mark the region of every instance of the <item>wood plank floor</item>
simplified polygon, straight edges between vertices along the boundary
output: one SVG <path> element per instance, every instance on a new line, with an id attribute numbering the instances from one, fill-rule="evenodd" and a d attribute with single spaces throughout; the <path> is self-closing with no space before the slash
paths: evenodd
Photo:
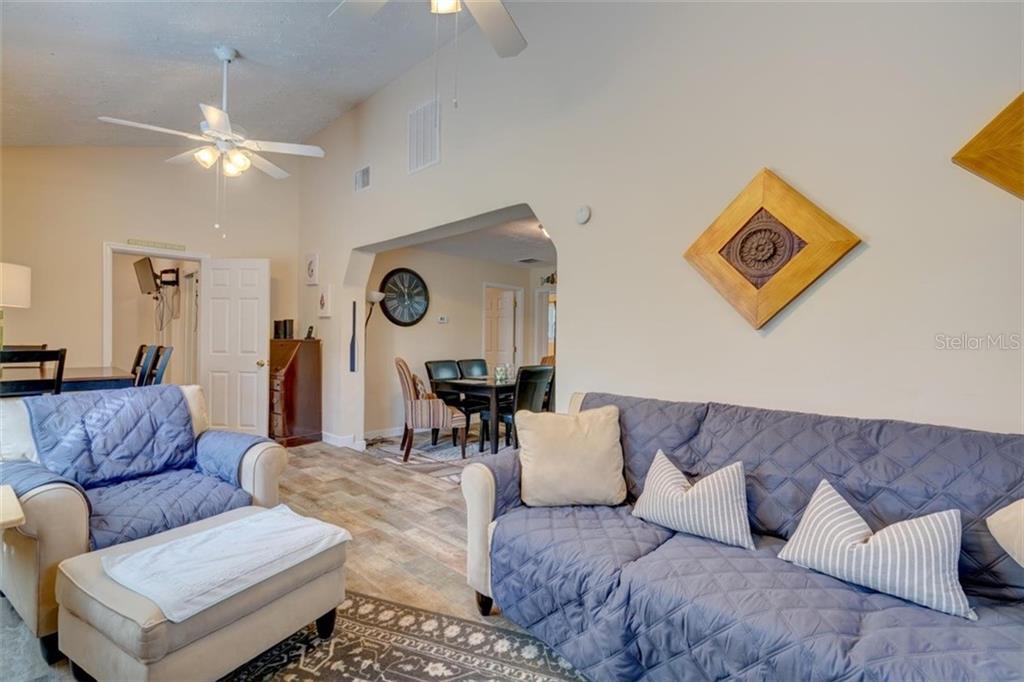
<path id="1" fill-rule="evenodd" d="M 291 449 L 291 459 L 281 485 L 282 500 L 294 510 L 347 528 L 355 536 L 348 548 L 346 567 L 348 589 L 409 605 L 516 630 L 516 626 L 500 616 L 480 617 L 475 605 L 474 592 L 465 582 L 465 509 L 462 494 L 457 485 L 354 450 L 318 443 Z"/>

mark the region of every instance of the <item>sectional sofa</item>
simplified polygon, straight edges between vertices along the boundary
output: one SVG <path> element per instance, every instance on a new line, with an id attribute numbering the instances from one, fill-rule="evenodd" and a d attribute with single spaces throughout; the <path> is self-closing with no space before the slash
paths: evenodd
<path id="1" fill-rule="evenodd" d="M 504 615 L 556 649 L 589 678 L 595 680 L 1024 680 L 1024 569 L 1005 552 L 987 530 L 985 517 L 1024 496 L 1024 437 L 902 422 L 821 416 L 712 403 L 683 403 L 591 393 L 573 398 L 577 410 L 615 404 L 619 409 L 628 503 L 615 507 L 526 507 L 520 501 L 517 453 L 497 455 L 466 467 L 462 483 L 468 511 L 468 580 L 485 612 L 494 599 Z M 829 480 L 875 530 L 904 519 L 953 508 L 961 511 L 963 530 L 959 567 L 961 583 L 979 618 L 975 621 L 941 613 L 788 563 L 776 555 L 794 531 L 809 498 L 822 478 Z M 631 504 L 643 490 L 645 474 L 659 448 L 682 470 L 695 478 L 742 460 L 747 480 L 748 515 L 757 547 L 752 551 L 673 531 L 631 516 Z"/>

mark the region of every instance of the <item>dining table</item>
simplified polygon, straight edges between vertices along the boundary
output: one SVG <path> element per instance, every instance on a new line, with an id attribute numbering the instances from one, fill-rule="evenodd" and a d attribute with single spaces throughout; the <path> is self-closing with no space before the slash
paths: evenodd
<path id="1" fill-rule="evenodd" d="M 448 391 L 465 395 L 488 398 L 493 427 L 489 431 L 491 454 L 496 454 L 499 448 L 498 425 L 500 420 L 498 416 L 498 404 L 502 397 L 514 395 L 516 384 L 514 379 L 498 381 L 492 377 L 466 378 L 434 379 L 432 385 L 434 392 Z"/>
<path id="2" fill-rule="evenodd" d="M 100 390 L 130 387 L 134 385 L 135 378 L 130 371 L 115 367 L 64 367 L 61 392 Z M 25 396 L 24 389 L 41 380 L 52 379 L 55 368 L 52 363 L 46 363 L 45 367 L 31 366 L 6 366 L 0 372 L 0 396 L 17 394 Z"/>

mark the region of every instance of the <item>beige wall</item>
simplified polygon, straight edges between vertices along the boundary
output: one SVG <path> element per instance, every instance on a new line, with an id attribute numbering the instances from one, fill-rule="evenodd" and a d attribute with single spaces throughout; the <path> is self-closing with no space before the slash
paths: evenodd
<path id="1" fill-rule="evenodd" d="M 412 370 L 427 382 L 424 361 L 483 357 L 483 290 L 485 282 L 523 288 L 526 299 L 530 280 L 530 269 L 501 265 L 488 261 L 464 258 L 413 248 L 386 251 L 376 256 L 369 278 L 369 290 L 376 290 L 384 274 L 397 267 L 411 268 L 423 278 L 429 290 L 430 304 L 425 319 L 412 327 L 401 327 L 389 321 L 376 309 L 367 328 L 365 363 L 366 383 L 366 432 L 372 435 L 401 428 L 404 418 L 402 395 L 394 364 L 394 357 L 404 357 Z M 524 338 L 527 344 L 532 336 L 532 313 L 527 299 L 524 314 Z M 448 324 L 439 324 L 438 317 L 448 316 Z"/>
<path id="2" fill-rule="evenodd" d="M 459 44 L 459 109 L 450 107 L 451 51 L 442 54 L 442 164 L 410 176 L 406 170 L 406 115 L 431 95 L 432 64 L 421 64 L 310 140 L 327 148 L 327 159 L 304 163 L 301 187 L 301 251 L 320 251 L 322 276 L 335 283 L 339 310 L 362 298 L 370 264 L 351 249 L 527 201 L 556 241 L 559 253 L 559 400 L 563 408 L 571 390 L 601 390 L 675 399 L 710 400 L 870 417 L 891 417 L 1009 431 L 1022 431 L 1021 351 L 945 351 L 936 349 L 935 334 L 1022 332 L 1022 202 L 951 164 L 950 156 L 1019 92 L 1022 77 L 1020 9 L 1016 4 L 735 3 L 546 3 L 516 5 L 516 19 L 531 45 L 515 59 L 498 60 L 474 28 Z M 762 330 L 754 331 L 680 256 L 760 168 L 768 166 L 863 238 L 865 243 Z M 358 438 L 363 425 L 363 376 L 346 371 L 343 315 L 320 327 L 325 339 L 325 432 Z M 350 192 L 352 173 L 369 162 L 374 186 L 357 194 Z M 300 291 L 300 320 L 315 322 L 315 293 Z M 583 228 L 574 223 L 575 209 L 585 202 L 593 207 L 593 221 Z"/>
<path id="3" fill-rule="evenodd" d="M 2 204 L 0 228 L 3 259 L 32 267 L 32 309 L 7 311 L 5 339 L 12 343 L 47 343 L 52 347 L 68 347 L 68 366 L 101 365 L 102 245 L 105 241 L 124 242 L 131 238 L 184 244 L 188 250 L 220 257 L 259 257 L 271 259 L 272 294 L 271 318 L 295 316 L 297 283 L 298 179 L 275 181 L 253 171 L 229 183 L 224 239 L 212 228 L 215 212 L 213 173 L 191 166 L 173 166 L 162 162 L 179 148 L 30 147 L 2 148 Z"/>

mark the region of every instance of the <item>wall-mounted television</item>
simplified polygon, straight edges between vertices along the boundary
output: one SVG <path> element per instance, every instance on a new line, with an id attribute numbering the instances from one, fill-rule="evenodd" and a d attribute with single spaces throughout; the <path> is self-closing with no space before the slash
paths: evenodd
<path id="1" fill-rule="evenodd" d="M 134 266 L 141 293 L 146 294 L 155 294 L 160 288 L 158 277 L 153 268 L 152 262 L 149 257 L 144 257 L 135 262 Z"/>

